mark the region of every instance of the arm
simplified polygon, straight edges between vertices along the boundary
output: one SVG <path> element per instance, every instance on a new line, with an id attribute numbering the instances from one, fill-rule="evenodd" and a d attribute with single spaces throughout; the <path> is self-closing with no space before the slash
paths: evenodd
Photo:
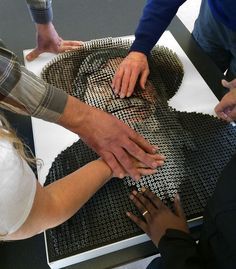
<path id="1" fill-rule="evenodd" d="M 45 230 L 56 226 L 64 222 L 72 216 L 90 199 L 92 195 L 110 179 L 112 175 L 110 168 L 101 160 L 97 160 L 90 163 L 71 174 L 45 187 L 43 187 L 37 182 L 36 194 L 32 208 L 28 217 L 22 226 L 15 232 L 5 237 L 4 240 L 14 240 L 27 238 L 37 234 Z"/>
<path id="2" fill-rule="evenodd" d="M 15 55 L 6 49 L 0 48 L 0 105 L 3 107 L 15 112 L 40 118 L 49 121 L 57 123 L 70 130 L 76 133 L 95 151 L 106 161 L 118 177 L 123 177 L 126 172 L 135 179 L 140 179 L 140 173 L 133 165 L 131 157 L 135 157 L 147 166 L 155 169 L 159 166 L 163 165 L 164 157 L 160 155 L 149 155 L 157 151 L 157 147 L 151 145 L 143 138 L 121 121 L 112 115 L 90 106 L 73 97 L 69 96 L 63 91 L 46 83 L 23 67 L 19 65 Z"/>
<path id="3" fill-rule="evenodd" d="M 129 55 L 126 57 L 119 67 L 114 77 L 112 85 L 116 94 L 118 94 L 122 97 L 126 96 L 129 97 L 133 92 L 137 80 L 140 76 L 140 85 L 144 90 L 145 85 L 149 72 L 147 57 L 154 46 L 168 26 L 171 21 L 176 13 L 178 9 L 186 0 L 148 0 L 146 6 L 144 7 L 143 14 L 141 18 L 138 26 L 135 33 L 135 40 L 131 46 Z"/>
<path id="4" fill-rule="evenodd" d="M 64 52 L 68 50 L 77 49 L 83 44 L 81 41 L 76 41 L 64 40 L 59 36 L 52 23 L 53 16 L 52 5 L 52 0 L 37 1 L 39 0 L 27 0 L 27 2 L 31 15 L 33 21 L 34 21 L 36 28 L 36 35 L 37 45 L 35 49 L 26 56 L 27 60 L 31 61 L 38 57 L 41 53 L 46 52 L 59 53 Z"/>
<path id="5" fill-rule="evenodd" d="M 195 242 L 190 236 L 183 210 L 181 207 L 178 194 L 176 197 L 174 204 L 175 210 L 175 214 L 166 206 L 162 202 L 156 195 L 147 189 L 143 188 L 142 190 L 142 194 L 135 191 L 133 191 L 130 197 L 140 212 L 145 217 L 145 221 L 141 220 L 130 212 L 127 212 L 127 216 L 139 226 L 150 237 L 154 244 L 158 247 L 161 254 L 163 268 L 168 269 L 172 268 L 181 269 L 197 269 L 203 268 L 200 257 L 197 251 L 197 246 Z"/>

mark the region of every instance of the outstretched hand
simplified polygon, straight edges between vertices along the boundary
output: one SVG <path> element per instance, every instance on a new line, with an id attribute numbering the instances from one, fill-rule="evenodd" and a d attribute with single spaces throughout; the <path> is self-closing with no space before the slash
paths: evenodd
<path id="1" fill-rule="evenodd" d="M 229 92 L 225 94 L 225 95 L 221 100 L 217 106 L 215 107 L 215 111 L 218 117 L 229 122 L 236 120 L 236 79 L 233 80 L 229 82 L 225 81 L 227 80 L 222 80 L 222 85 L 230 90 Z"/>
<path id="2" fill-rule="evenodd" d="M 151 144 L 127 125 L 114 116 L 94 107 L 88 105 L 69 95 L 67 104 L 63 114 L 59 120 L 59 124 L 79 135 L 81 139 L 97 153 L 109 166 L 113 172 L 114 176 L 122 178 L 126 175 L 130 175 L 135 180 L 139 180 L 144 173 L 134 162 L 134 158 L 141 163 L 147 172 L 149 167 L 152 171 L 164 164 L 165 157 L 160 154 L 156 154 L 158 147 Z"/>
<path id="3" fill-rule="evenodd" d="M 60 37 L 59 36 L 52 23 L 47 23 L 49 24 L 37 24 L 36 27 L 37 31 L 36 36 L 36 40 L 37 44 L 36 48 L 31 51 L 26 57 L 27 61 L 31 61 L 37 58 L 41 53 L 48 52 L 55 53 L 59 53 L 80 48 L 83 44 L 84 43 L 80 41 L 76 41 L 64 40 Z"/>
<path id="4" fill-rule="evenodd" d="M 157 153 L 156 155 L 157 147 L 151 145 L 146 140 L 127 125 L 114 116 L 94 107 L 89 107 L 90 111 L 86 116 L 86 120 L 81 124 L 79 134 L 80 138 L 102 157 L 102 159 L 106 161 L 116 176 L 122 178 L 126 175 L 130 175 L 135 180 L 139 180 L 141 175 L 144 174 L 134 165 L 133 158 L 134 158 L 141 162 L 146 168 L 155 169 L 164 164 L 165 157 Z"/>
<path id="5" fill-rule="evenodd" d="M 128 217 L 140 227 L 151 239 L 156 246 L 160 242 L 161 237 L 165 235 L 167 229 L 174 229 L 189 233 L 189 230 L 186 222 L 185 215 L 182 208 L 180 204 L 180 200 L 178 194 L 176 195 L 174 203 L 175 213 L 174 213 L 152 192 L 148 189 L 142 188 L 142 193 L 138 193 L 137 191 L 133 191 L 130 198 L 138 209 L 145 219 L 145 222 L 130 212 L 126 213 Z"/>
<path id="6" fill-rule="evenodd" d="M 147 78 L 150 72 L 146 55 L 142 53 L 133 51 L 135 52 L 130 52 L 128 55 L 122 62 L 119 66 L 117 71 L 116 72 L 112 82 L 112 85 L 114 92 L 122 98 L 131 96 L 134 90 L 135 85 L 139 77 L 140 81 L 139 82 L 142 89 L 145 89 L 145 86 Z"/>
<path id="7" fill-rule="evenodd" d="M 137 170 L 141 177 L 142 176 L 154 174 L 158 172 L 157 169 L 148 167 L 148 166 L 143 163 L 139 161 L 135 158 L 131 156 L 129 157 L 134 168 L 137 169 Z M 164 163 L 165 158 L 163 155 L 152 153 L 154 154 L 148 154 L 147 152 L 147 156 L 153 159 L 154 162 L 155 160 L 158 166 L 162 166 Z M 117 176 L 114 171 L 111 177 L 115 177 Z M 124 176 L 129 176 L 129 175 L 126 171 L 126 175 L 125 173 Z"/>

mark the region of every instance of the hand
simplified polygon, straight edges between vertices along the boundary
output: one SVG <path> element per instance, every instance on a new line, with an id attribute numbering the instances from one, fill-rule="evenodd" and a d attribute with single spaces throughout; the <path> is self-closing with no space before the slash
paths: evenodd
<path id="1" fill-rule="evenodd" d="M 64 52 L 70 50 L 77 49 L 83 45 L 83 42 L 79 41 L 65 41 L 61 38 L 59 36 L 52 23 L 47 23 L 49 24 L 37 24 L 36 26 L 37 32 L 36 36 L 37 42 L 37 47 L 25 57 L 29 61 L 31 61 L 37 58 L 41 53 L 46 52 L 59 53 Z"/>
<path id="2" fill-rule="evenodd" d="M 128 174 L 135 180 L 139 180 L 141 175 L 140 171 L 141 170 L 134 166 L 133 158 L 135 158 L 142 163 L 148 168 L 154 169 L 164 164 L 164 156 L 160 155 L 156 155 L 157 148 L 151 145 L 142 137 L 124 123 L 114 116 L 94 107 L 89 107 L 89 111 L 80 125 L 80 129 L 79 134 L 80 138 L 102 157 L 102 158 L 110 167 L 116 176 L 122 178 Z"/>
<path id="3" fill-rule="evenodd" d="M 127 216 L 141 228 L 151 239 L 156 246 L 159 242 L 162 236 L 165 235 L 167 229 L 173 229 L 180 230 L 189 234 L 189 230 L 186 222 L 185 215 L 182 208 L 180 204 L 180 200 L 178 194 L 176 195 L 174 203 L 175 213 L 174 213 L 166 206 L 162 202 L 154 193 L 147 189 L 142 188 L 142 193 L 138 193 L 137 191 L 133 191 L 130 198 L 134 203 L 140 212 L 144 215 L 145 221 L 141 220 L 130 212 L 127 212 Z M 148 212 L 145 215 L 144 212 Z"/>
<path id="4" fill-rule="evenodd" d="M 119 66 L 117 71 L 116 72 L 112 82 L 112 86 L 114 90 L 115 94 L 117 94 L 122 98 L 131 96 L 134 90 L 135 85 L 138 78 L 140 75 L 140 85 L 142 89 L 145 89 L 145 85 L 147 78 L 149 74 L 149 68 L 148 64 L 147 57 L 145 54 L 138 52 L 133 51 L 135 52 L 130 52 L 129 54 L 123 61 Z"/>
<path id="5" fill-rule="evenodd" d="M 221 100 L 217 106 L 215 107 L 215 111 L 218 117 L 229 122 L 236 120 L 236 79 L 235 79 L 230 82 L 225 81 L 227 80 L 222 80 L 222 85 L 230 90 Z"/>
<path id="6" fill-rule="evenodd" d="M 152 145 L 127 125 L 114 116 L 94 107 L 88 105 L 69 95 L 67 103 L 62 116 L 60 118 L 58 123 L 68 129 L 78 134 L 82 140 L 101 156 L 104 161 L 109 165 L 116 177 L 122 178 L 127 174 L 131 176 L 134 180 L 139 180 L 141 175 L 140 170 L 135 167 L 132 159 L 135 158 L 147 167 L 154 169 L 162 165 L 163 165 L 165 157 L 161 155 L 155 154 L 158 148 L 158 147 Z"/>
<path id="7" fill-rule="evenodd" d="M 133 166 L 134 167 L 135 167 L 141 176 L 149 175 L 157 173 L 157 169 L 153 169 L 151 168 L 146 166 L 146 165 L 139 161 L 135 158 L 131 156 L 130 157 L 131 162 L 132 160 Z M 155 154 L 147 154 L 149 157 L 154 159 L 158 165 L 158 166 L 162 166 L 164 163 L 165 157 L 163 155 Z M 115 177 L 116 176 L 114 172 L 113 173 L 111 177 Z M 123 175 L 126 176 L 130 176 L 127 174 Z"/>

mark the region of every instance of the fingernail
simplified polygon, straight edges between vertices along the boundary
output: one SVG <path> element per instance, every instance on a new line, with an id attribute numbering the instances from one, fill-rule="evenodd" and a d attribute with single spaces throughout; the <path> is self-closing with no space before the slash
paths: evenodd
<path id="1" fill-rule="evenodd" d="M 120 179 L 124 178 L 124 174 L 122 173 L 120 173 L 119 176 Z"/>
<path id="2" fill-rule="evenodd" d="M 175 197 L 177 201 L 180 201 L 180 197 L 178 193 L 176 193 Z"/>
<path id="3" fill-rule="evenodd" d="M 125 96 L 130 97 L 131 95 L 131 93 L 127 93 L 127 95 Z"/>
<path id="4" fill-rule="evenodd" d="M 146 190 L 145 186 L 144 188 L 143 186 L 141 189 L 142 192 L 145 192 Z"/>
<path id="5" fill-rule="evenodd" d="M 158 161 L 158 163 L 161 167 L 162 166 L 164 165 L 164 161 Z"/>
<path id="6" fill-rule="evenodd" d="M 132 194 L 128 197 L 132 200 L 134 199 L 134 196 Z"/>
<path id="7" fill-rule="evenodd" d="M 131 216 L 130 212 L 126 212 L 126 214 L 129 218 L 130 214 Z"/>
<path id="8" fill-rule="evenodd" d="M 154 146 L 153 149 L 153 153 L 155 153 L 159 151 L 159 147 L 158 146 Z"/>

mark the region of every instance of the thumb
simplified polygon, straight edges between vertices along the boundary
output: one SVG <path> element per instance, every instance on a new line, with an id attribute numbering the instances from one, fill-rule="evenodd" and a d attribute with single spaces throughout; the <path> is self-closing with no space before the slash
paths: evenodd
<path id="1" fill-rule="evenodd" d="M 229 82 L 223 79 L 221 82 L 224 87 L 231 89 L 231 88 L 235 88 L 236 86 L 236 79 L 233 80 Z"/>
<path id="2" fill-rule="evenodd" d="M 174 200 L 174 207 L 176 215 L 185 219 L 185 214 L 181 205 L 180 200 L 179 194 L 177 193 Z"/>
<path id="3" fill-rule="evenodd" d="M 32 61 L 38 57 L 41 53 L 38 49 L 39 48 L 36 48 L 32 51 L 27 55 L 26 54 L 26 58 L 28 61 Z"/>

